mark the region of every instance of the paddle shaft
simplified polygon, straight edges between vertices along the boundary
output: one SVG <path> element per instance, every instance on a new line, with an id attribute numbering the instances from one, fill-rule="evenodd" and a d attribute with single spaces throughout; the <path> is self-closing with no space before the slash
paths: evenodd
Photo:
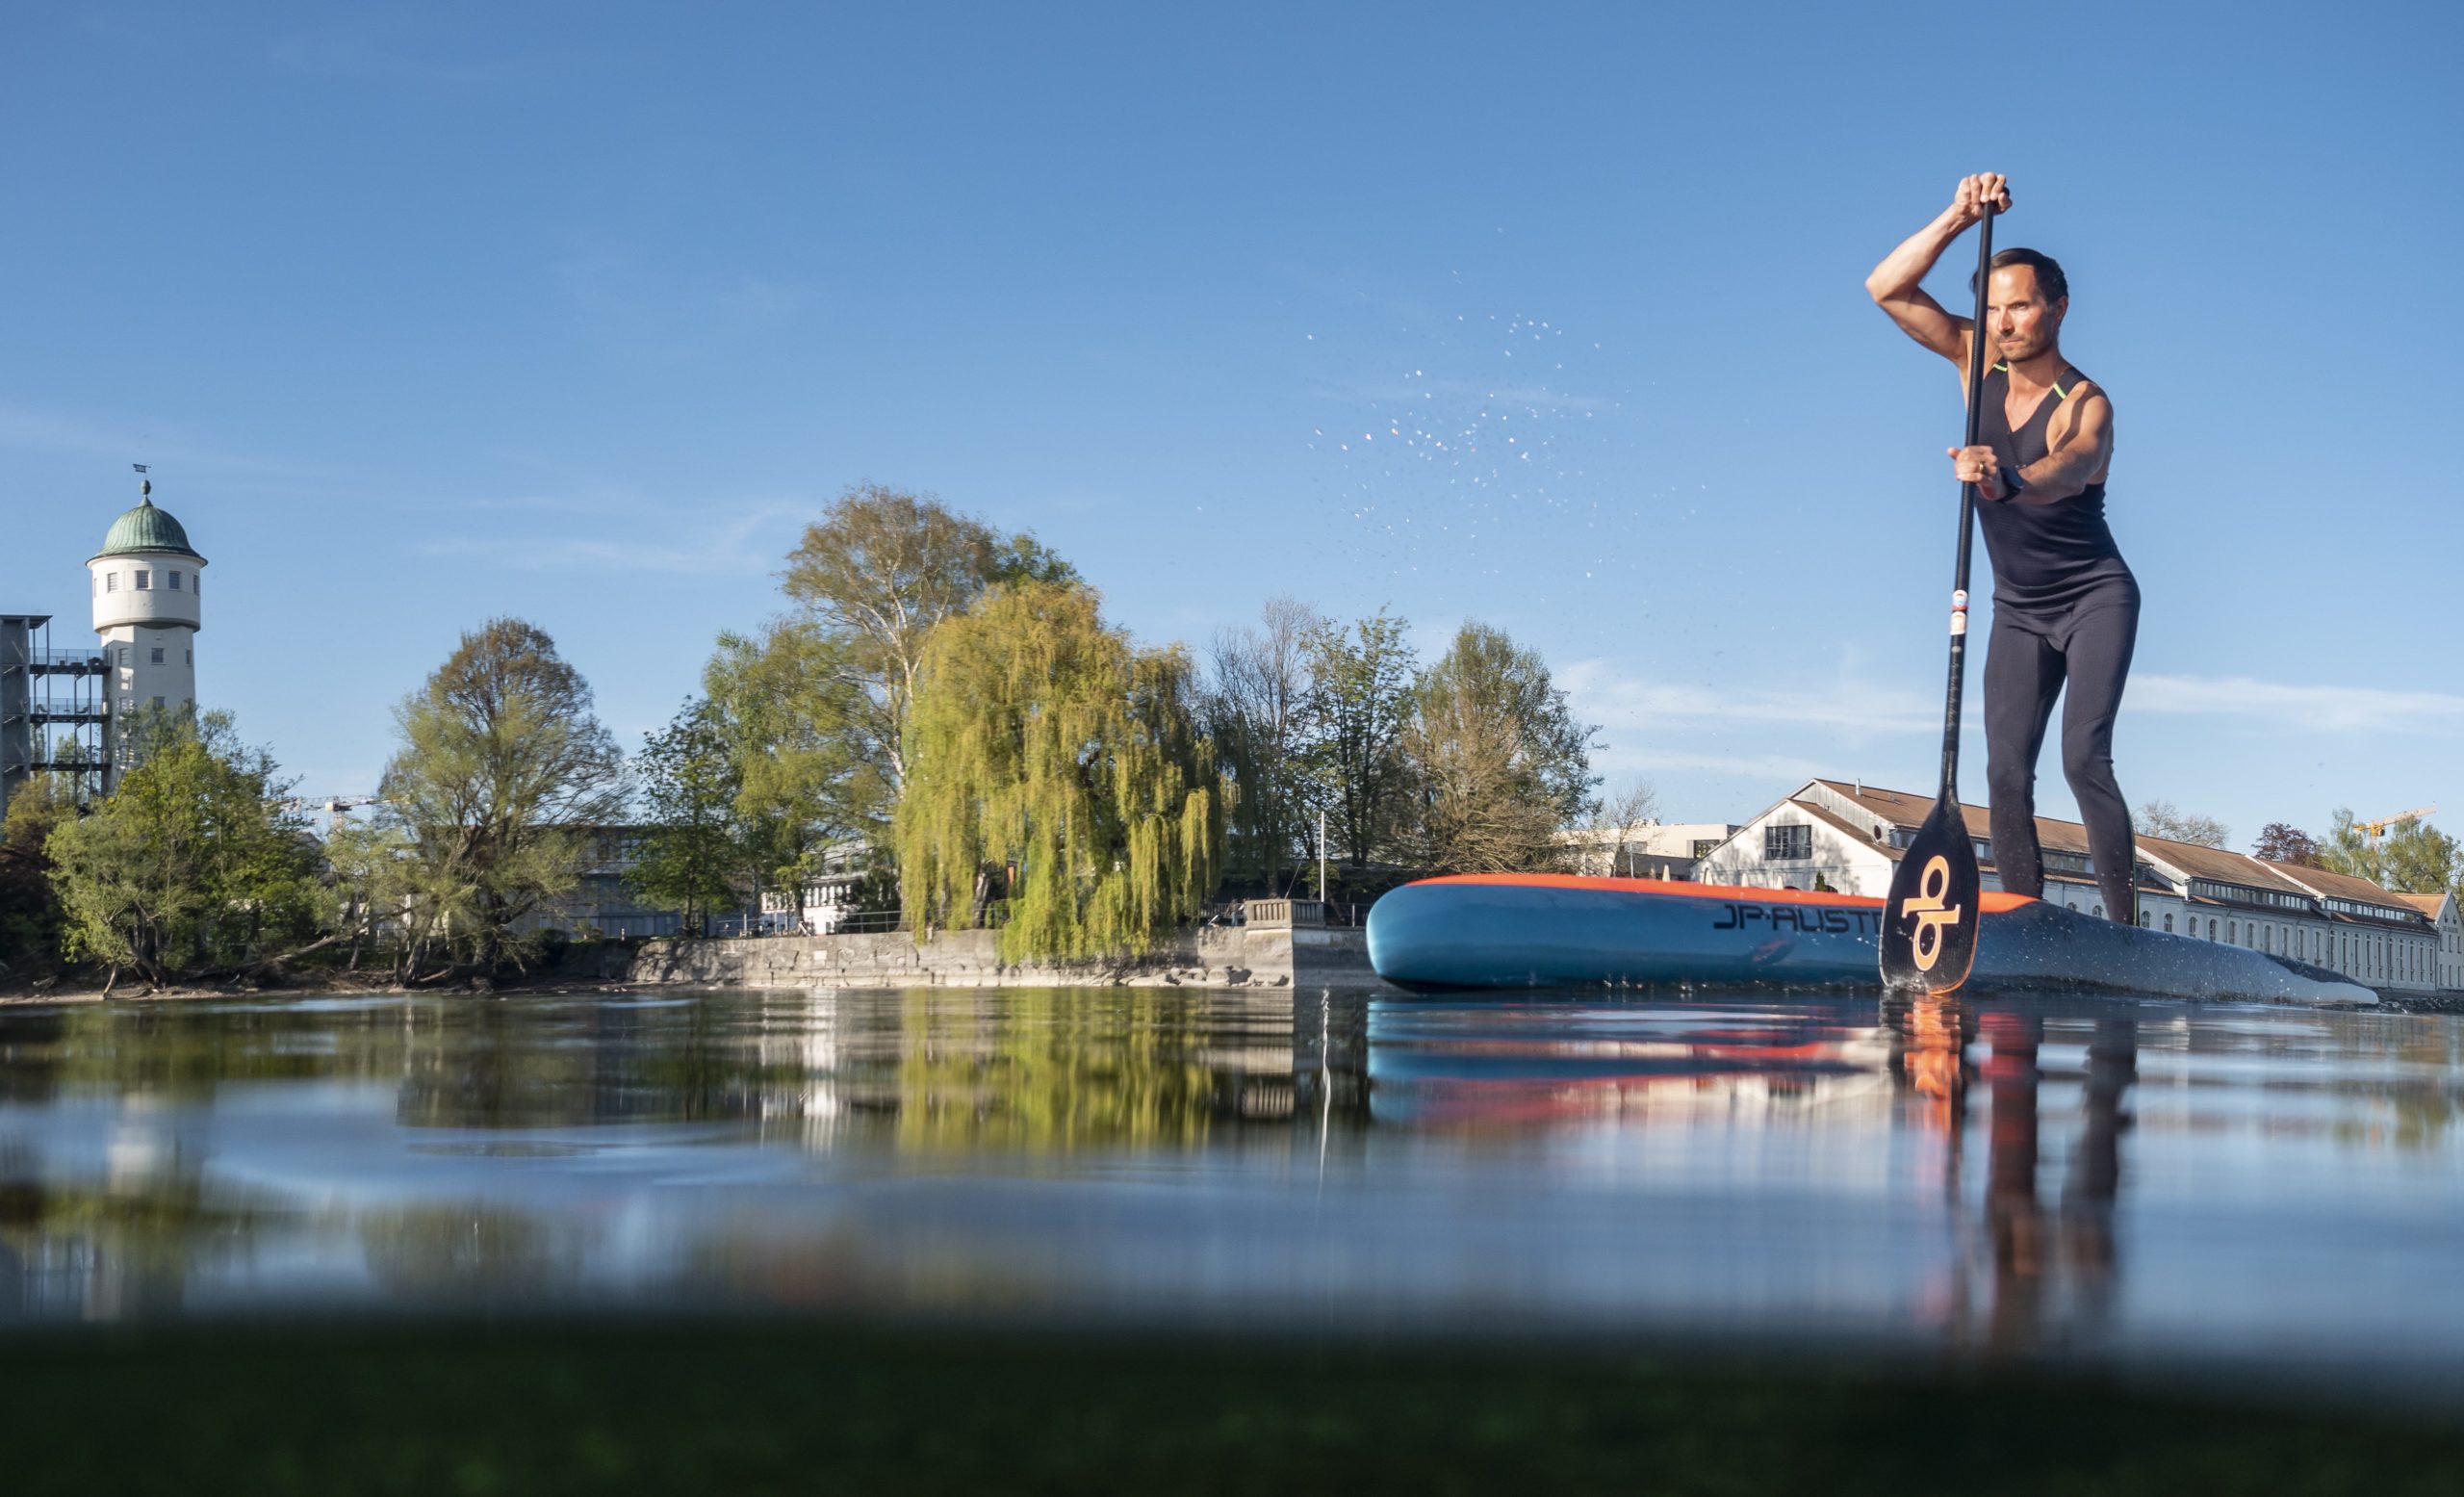
<path id="1" fill-rule="evenodd" d="M 1974 483 L 1963 483 L 1950 642 L 1939 803 L 1956 806 L 1968 613 L 1967 603 L 1977 489 Z M 1979 248 L 1967 392 L 1964 446 L 1975 447 L 1980 433 L 1989 310 L 1989 293 L 1994 211 L 1989 204 L 1979 223 Z"/>

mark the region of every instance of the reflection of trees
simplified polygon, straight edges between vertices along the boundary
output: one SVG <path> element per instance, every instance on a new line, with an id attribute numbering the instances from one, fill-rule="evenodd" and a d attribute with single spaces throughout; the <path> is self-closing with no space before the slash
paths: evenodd
<path id="1" fill-rule="evenodd" d="M 0 1146 L 0 1305 L 36 1317 L 67 1311 L 85 1319 L 122 1319 L 176 1310 L 185 1301 L 189 1278 L 199 1268 L 250 1252 L 255 1229 L 274 1213 L 268 1203 L 203 1187 L 203 1150 L 188 1149 L 167 1133 L 116 1139 L 118 1160 L 102 1179 L 64 1181 L 45 1180 L 38 1151 L 21 1142 Z"/>
<path id="2" fill-rule="evenodd" d="M 1283 1111 L 1289 1103 L 1244 1097 L 1262 1085 L 1288 1096 L 1292 1059 L 1288 998 L 1269 1009 L 1248 995 L 1163 990 L 1012 990 L 978 992 L 920 991 L 904 996 L 896 1077 L 897 1141 L 903 1149 L 989 1148 L 1058 1153 L 1090 1147 L 1192 1146 Z"/>
<path id="3" fill-rule="evenodd" d="M 538 1289 L 568 1288 L 578 1280 L 586 1244 L 580 1226 L 483 1203 L 431 1204 L 361 1214 L 356 1225 L 370 1271 L 388 1289 L 434 1299 L 478 1294 L 496 1298 Z"/>

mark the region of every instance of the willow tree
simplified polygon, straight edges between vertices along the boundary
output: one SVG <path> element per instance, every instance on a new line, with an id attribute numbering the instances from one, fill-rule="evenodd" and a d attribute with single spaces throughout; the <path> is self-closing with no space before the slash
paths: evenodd
<path id="1" fill-rule="evenodd" d="M 1180 650 L 1142 650 L 1100 621 L 1096 595 L 1076 583 L 1026 582 L 1000 588 L 935 629 L 923 651 L 907 729 L 907 782 L 894 823 L 903 898 L 920 943 L 932 928 L 980 924 L 996 876 L 1007 884 L 1008 908 L 999 946 L 1004 959 L 1116 957 L 1150 950 L 1197 911 L 1215 884 L 1222 841 L 1221 793 L 1211 742 L 1195 729 L 1190 663 Z"/>

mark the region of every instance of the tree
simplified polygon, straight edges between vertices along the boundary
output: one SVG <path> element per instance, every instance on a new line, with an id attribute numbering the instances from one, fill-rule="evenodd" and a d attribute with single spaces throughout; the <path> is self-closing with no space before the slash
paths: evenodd
<path id="1" fill-rule="evenodd" d="M 2287 823 L 2273 822 L 2265 826 L 2253 846 L 2252 856 L 2267 862 L 2302 866 L 2320 866 L 2321 847 L 2317 840 L 2305 832 Z"/>
<path id="2" fill-rule="evenodd" d="M 68 953 L 138 972 L 151 987 L 208 969 L 265 965 L 264 943 L 310 941 L 323 903 L 313 839 L 279 807 L 287 785 L 265 750 L 241 744 L 227 713 L 181 710 L 142 713 L 120 730 L 127 767 L 88 816 L 61 820 L 44 842 L 63 908 Z"/>
<path id="3" fill-rule="evenodd" d="M 893 793 L 886 761 L 877 754 L 867 695 L 851 678 L 845 660 L 849 641 L 806 619 L 776 622 L 758 637 L 724 633 L 704 676 L 707 723 L 725 743 L 738 789 L 734 811 L 747 864 L 777 883 L 795 882 L 831 844 L 853 840 L 886 842 Z"/>
<path id="4" fill-rule="evenodd" d="M 2348 808 L 2335 809 L 2330 830 L 2320 851 L 2319 865 L 2330 871 L 2365 879 L 2392 891 L 2426 892 L 2455 890 L 2464 899 L 2464 844 L 2416 816 L 2394 823 L 2375 839 L 2365 832 Z"/>
<path id="5" fill-rule="evenodd" d="M 782 576 L 783 588 L 808 621 L 839 648 L 830 658 L 837 679 L 857 692 L 848 728 L 867 740 L 855 757 L 886 765 L 893 795 L 906 782 L 903 724 L 915 689 L 926 641 L 937 623 L 962 613 L 995 583 L 1076 581 L 1075 570 L 1024 532 L 1004 539 L 974 518 L 954 514 L 932 497 L 868 484 L 848 489 L 806 532 Z"/>
<path id="6" fill-rule="evenodd" d="M 978 924 L 997 870 L 1009 888 L 999 944 L 1003 959 L 1113 957 L 1149 950 L 1198 910 L 1215 884 L 1222 848 L 1222 804 L 1212 746 L 1195 728 L 1189 663 L 1179 650 L 1142 650 L 1099 620 L 1097 597 L 1081 583 L 1025 582 L 1000 588 L 935 631 L 922 656 L 907 738 L 909 780 L 895 818 L 902 898 L 920 943 L 933 926 Z"/>
<path id="7" fill-rule="evenodd" d="M 688 701 L 665 729 L 648 735 L 636 763 L 636 779 L 647 827 L 639 858 L 627 874 L 627 883 L 652 904 L 681 910 L 684 931 L 705 932 L 710 911 L 734 898 L 733 878 L 745 865 L 736 810 L 742 785 L 726 735 L 707 701 Z"/>
<path id="8" fill-rule="evenodd" d="M 1310 607 L 1290 597 L 1274 597 L 1263 607 L 1260 627 L 1222 631 L 1215 640 L 1204 708 L 1208 732 L 1237 789 L 1228 811 L 1227 862 L 1233 871 L 1279 890 L 1286 869 L 1295 869 L 1308 832 L 1308 783 L 1302 753 L 1309 696 L 1310 644 L 1324 621 Z"/>
<path id="9" fill-rule="evenodd" d="M 395 711 L 398 748 L 384 772 L 382 792 L 390 814 L 406 834 L 407 853 L 398 869 L 408 936 L 400 960 L 403 977 L 416 979 L 439 948 L 449 951 L 472 970 L 489 973 L 519 956 L 513 925 L 549 895 L 573 886 L 582 830 L 611 823 L 624 809 L 622 756 L 592 711 L 592 692 L 544 631 L 519 619 L 500 618 L 462 637 L 456 651 Z"/>
<path id="10" fill-rule="evenodd" d="M 1450 871 L 1513 871 L 1556 867 L 1567 860 L 1558 833 L 1585 813 L 1597 779 L 1587 762 L 1597 729 L 1577 722 L 1540 658 L 1494 628 L 1467 622 L 1450 648 L 1418 683 L 1402 745 L 1417 793 L 1413 845 L 1424 865 Z"/>
<path id="11" fill-rule="evenodd" d="M 1375 853 L 1393 846 L 1403 819 L 1409 771 L 1402 755 L 1402 735 L 1412 715 L 1415 659 L 1406 639 L 1407 623 L 1383 611 L 1356 622 L 1348 628 L 1324 623 L 1310 634 L 1308 644 L 1310 681 L 1302 739 L 1311 800 L 1328 813 L 1330 839 L 1346 850 L 1354 865 L 1365 865 Z"/>
<path id="12" fill-rule="evenodd" d="M 1658 805 L 1655 789 L 1649 784 L 1637 780 L 1617 792 L 1595 800 L 1578 823 L 1586 836 L 1586 871 L 1614 876 L 1637 876 L 1640 871 L 1629 858 L 1621 860 L 1620 854 L 1646 829 L 1656 824 Z"/>
<path id="13" fill-rule="evenodd" d="M 2142 835 L 2192 844 L 2221 849 L 2229 845 L 2230 828 L 2214 818 L 2180 811 L 2168 801 L 2151 800 L 2143 804 L 2134 818 L 2136 831 Z"/>
<path id="14" fill-rule="evenodd" d="M 77 810 L 68 781 L 61 775 L 43 774 L 28 778 L 9 799 L 5 822 L 0 822 L 0 981 L 48 975 L 57 969 L 62 950 L 63 908 L 50 875 L 54 865 L 44 846 L 53 830 L 75 815 Z"/>

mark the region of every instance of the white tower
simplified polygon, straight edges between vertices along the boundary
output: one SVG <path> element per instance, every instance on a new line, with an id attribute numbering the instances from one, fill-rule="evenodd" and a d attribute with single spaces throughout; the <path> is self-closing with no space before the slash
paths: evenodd
<path id="1" fill-rule="evenodd" d="M 191 546 L 182 525 L 150 502 L 150 478 L 143 481 L 141 504 L 121 514 L 108 530 L 101 549 L 89 562 L 92 590 L 92 621 L 108 664 L 106 701 L 113 763 L 119 761 L 116 742 L 121 725 L 130 714 L 152 709 L 178 710 L 194 706 L 194 636 L 202 626 L 199 603 L 201 573 L 207 562 Z"/>

